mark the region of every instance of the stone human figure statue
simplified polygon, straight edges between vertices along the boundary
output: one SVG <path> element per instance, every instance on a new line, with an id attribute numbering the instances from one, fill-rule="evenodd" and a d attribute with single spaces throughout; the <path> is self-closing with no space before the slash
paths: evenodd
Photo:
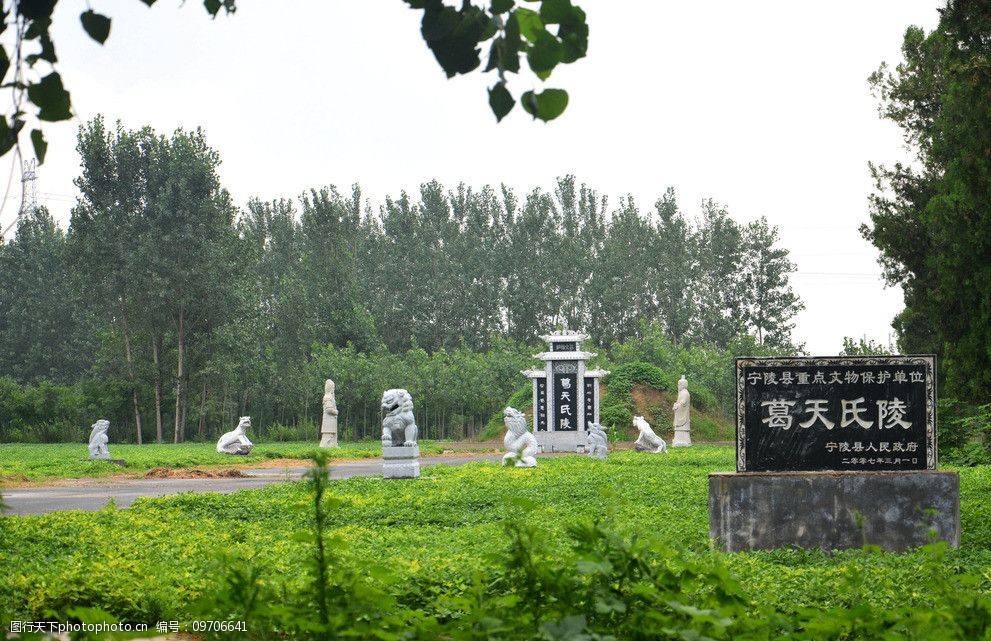
<path id="1" fill-rule="evenodd" d="M 589 426 L 589 431 L 587 443 L 588 451 L 588 456 L 595 458 L 602 459 L 607 458 L 608 453 L 607 436 L 606 432 L 602 425 L 592 422 Z"/>
<path id="2" fill-rule="evenodd" d="M 417 446 L 417 439 L 418 431 L 413 412 L 413 399 L 406 389 L 391 389 L 384 392 L 381 405 L 386 414 L 383 420 L 382 447 L 404 446 L 409 447 Z"/>
<path id="3" fill-rule="evenodd" d="M 238 426 L 233 430 L 222 435 L 218 441 L 216 449 L 218 453 L 222 453 L 234 455 L 249 455 L 254 445 L 246 436 L 246 429 L 250 427 L 251 423 L 249 415 L 240 418 Z"/>
<path id="4" fill-rule="evenodd" d="M 515 460 L 515 466 L 527 468 L 538 466 L 535 456 L 538 451 L 538 443 L 534 435 L 527 430 L 526 418 L 523 413 L 508 406 L 504 411 L 504 420 L 507 430 L 504 440 L 504 445 L 507 452 L 503 458 L 503 465 Z"/>
<path id="5" fill-rule="evenodd" d="M 654 433 L 651 427 L 642 416 L 634 416 L 633 423 L 638 429 L 640 434 L 634 445 L 636 450 L 653 453 L 667 453 L 667 446 L 665 441 Z"/>
<path id="6" fill-rule="evenodd" d="M 673 447 L 687 447 L 692 445 L 690 434 L 690 395 L 687 389 L 687 380 L 683 374 L 678 383 L 678 392 L 677 401 L 673 404 L 674 416 L 674 438 L 672 444 Z"/>
<path id="7" fill-rule="evenodd" d="M 335 390 L 335 384 L 333 380 L 327 379 L 325 383 L 325 393 L 323 399 L 323 414 L 322 418 L 320 448 L 331 448 L 338 447 L 338 411 L 336 403 Z"/>
<path id="8" fill-rule="evenodd" d="M 105 419 L 101 419 L 92 425 L 88 448 L 90 455 L 90 460 L 110 460 L 110 455 L 107 445 L 109 441 L 107 433 L 110 423 Z"/>

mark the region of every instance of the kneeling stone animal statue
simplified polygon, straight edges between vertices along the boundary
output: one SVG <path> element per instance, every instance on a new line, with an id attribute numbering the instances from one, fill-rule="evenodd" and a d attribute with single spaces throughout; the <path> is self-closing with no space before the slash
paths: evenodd
<path id="1" fill-rule="evenodd" d="M 608 454 L 607 433 L 601 424 L 595 423 L 589 424 L 589 432 L 587 441 L 588 455 L 590 457 L 601 459 L 606 459 Z"/>
<path id="2" fill-rule="evenodd" d="M 109 440 L 107 433 L 110 424 L 108 420 L 104 419 L 99 419 L 92 427 L 88 448 L 90 453 L 90 460 L 110 460 L 110 455 L 107 445 Z"/>
<path id="3" fill-rule="evenodd" d="M 641 451 L 655 453 L 667 453 L 667 446 L 665 441 L 654 433 L 651 427 L 642 416 L 636 416 L 633 420 L 633 425 L 638 428 L 640 435 L 634 445 L 637 451 Z"/>
<path id="4" fill-rule="evenodd" d="M 526 418 L 522 413 L 508 406 L 504 411 L 504 419 L 507 431 L 504 441 L 504 445 L 507 451 L 503 458 L 503 465 L 515 460 L 515 467 L 537 467 L 537 462 L 535 456 L 538 451 L 538 443 L 534 435 L 527 430 Z"/>
<path id="5" fill-rule="evenodd" d="M 249 455 L 254 445 L 246 436 L 246 429 L 252 424 L 249 416 L 240 417 L 239 425 L 233 430 L 222 435 L 218 441 L 216 449 L 217 453 L 223 453 L 235 455 Z"/>
<path id="6" fill-rule="evenodd" d="M 417 445 L 418 430 L 413 413 L 413 399 L 406 389 L 391 389 L 384 392 L 381 405 L 386 414 L 383 422 L 382 443 L 384 447 L 401 446 L 413 447 Z"/>

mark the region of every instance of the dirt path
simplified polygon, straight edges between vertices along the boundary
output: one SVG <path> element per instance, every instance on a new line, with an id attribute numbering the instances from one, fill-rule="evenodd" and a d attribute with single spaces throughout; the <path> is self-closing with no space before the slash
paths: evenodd
<path id="1" fill-rule="evenodd" d="M 306 466 L 277 466 L 240 469 L 241 477 L 199 478 L 155 478 L 77 479 L 74 484 L 25 487 L 3 490 L 3 500 L 9 507 L 5 515 L 35 515 L 67 510 L 95 511 L 103 508 L 111 498 L 118 508 L 130 507 L 137 498 L 165 496 L 182 492 L 208 492 L 231 493 L 246 489 L 254 489 L 281 482 L 291 482 L 299 479 L 308 468 Z M 377 458 L 343 462 L 337 461 L 330 464 L 331 478 L 337 480 L 361 476 L 379 476 L 382 472 L 382 460 Z M 436 465 L 458 465 L 474 461 L 498 461 L 501 457 L 496 454 L 474 455 L 448 455 L 421 457 L 421 467 Z"/>

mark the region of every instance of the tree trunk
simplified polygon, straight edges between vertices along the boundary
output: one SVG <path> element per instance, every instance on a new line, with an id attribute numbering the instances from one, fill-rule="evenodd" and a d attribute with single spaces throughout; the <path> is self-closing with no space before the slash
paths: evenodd
<path id="1" fill-rule="evenodd" d="M 132 389 L 132 397 L 136 426 L 136 443 L 142 445 L 142 426 L 138 396 L 138 392 L 133 367 L 133 363 L 127 318 L 127 314 L 122 303 L 121 316 L 126 360 L 129 379 Z"/>
<path id="2" fill-rule="evenodd" d="M 205 379 L 202 388 L 199 417 L 198 434 L 199 441 L 205 440 L 206 414 L 207 384 Z"/>
<path id="3" fill-rule="evenodd" d="M 221 407 L 221 416 L 220 418 L 221 426 L 227 425 L 227 409 L 229 402 L 229 384 L 225 381 L 223 389 Z"/>
<path id="4" fill-rule="evenodd" d="M 182 422 L 182 404 L 184 389 L 184 352 L 185 348 L 184 333 L 184 314 L 182 309 L 180 308 L 177 318 L 177 367 L 176 372 L 175 395 L 174 436 L 174 443 L 179 443 L 183 441 L 184 437 L 184 425 Z"/>
<path id="5" fill-rule="evenodd" d="M 156 442 L 160 444 L 163 440 L 162 409 L 162 385 L 159 359 L 158 338 L 153 333 L 152 340 L 152 349 L 154 369 L 154 384 L 155 406 L 156 434 Z"/>
<path id="6" fill-rule="evenodd" d="M 183 442 L 185 439 L 185 427 L 187 423 L 189 404 L 189 396 L 188 392 L 183 393 L 182 414 L 180 423 Z M 188 389 L 188 380 L 184 382 L 184 390 Z"/>

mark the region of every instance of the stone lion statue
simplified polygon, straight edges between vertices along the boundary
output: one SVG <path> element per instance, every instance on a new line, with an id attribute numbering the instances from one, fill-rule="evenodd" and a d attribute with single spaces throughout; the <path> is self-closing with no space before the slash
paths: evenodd
<path id="1" fill-rule="evenodd" d="M 633 425 L 638 428 L 640 434 L 634 445 L 637 451 L 641 451 L 655 453 L 667 453 L 667 446 L 665 441 L 654 433 L 651 427 L 642 416 L 635 416 L 633 420 Z"/>
<path id="2" fill-rule="evenodd" d="M 234 455 L 249 455 L 254 445 L 246 436 L 246 429 L 250 427 L 251 421 L 249 416 L 240 417 L 238 426 L 232 431 L 226 433 L 221 436 L 217 443 L 216 452 L 223 453 Z"/>
<path id="3" fill-rule="evenodd" d="M 413 399 L 406 389 L 391 389 L 384 392 L 381 405 L 386 414 L 383 422 L 382 443 L 384 447 L 397 446 L 413 447 L 417 445 L 418 430 L 413 412 Z"/>
<path id="4" fill-rule="evenodd" d="M 507 451 L 503 458 L 503 466 L 515 459 L 515 467 L 537 467 L 537 462 L 535 456 L 538 451 L 538 443 L 534 435 L 528 431 L 524 414 L 513 408 L 507 407 L 504 411 L 504 420 L 507 430 L 504 440 L 504 445 Z"/>
<path id="5" fill-rule="evenodd" d="M 588 456 L 601 459 L 605 459 L 608 453 L 607 436 L 605 429 L 598 423 L 590 423 L 589 428 L 589 432 L 587 442 Z"/>
<path id="6" fill-rule="evenodd" d="M 108 447 L 109 438 L 107 434 L 110 424 L 108 420 L 101 419 L 92 425 L 88 448 L 90 455 L 90 460 L 106 460 L 110 459 Z"/>

